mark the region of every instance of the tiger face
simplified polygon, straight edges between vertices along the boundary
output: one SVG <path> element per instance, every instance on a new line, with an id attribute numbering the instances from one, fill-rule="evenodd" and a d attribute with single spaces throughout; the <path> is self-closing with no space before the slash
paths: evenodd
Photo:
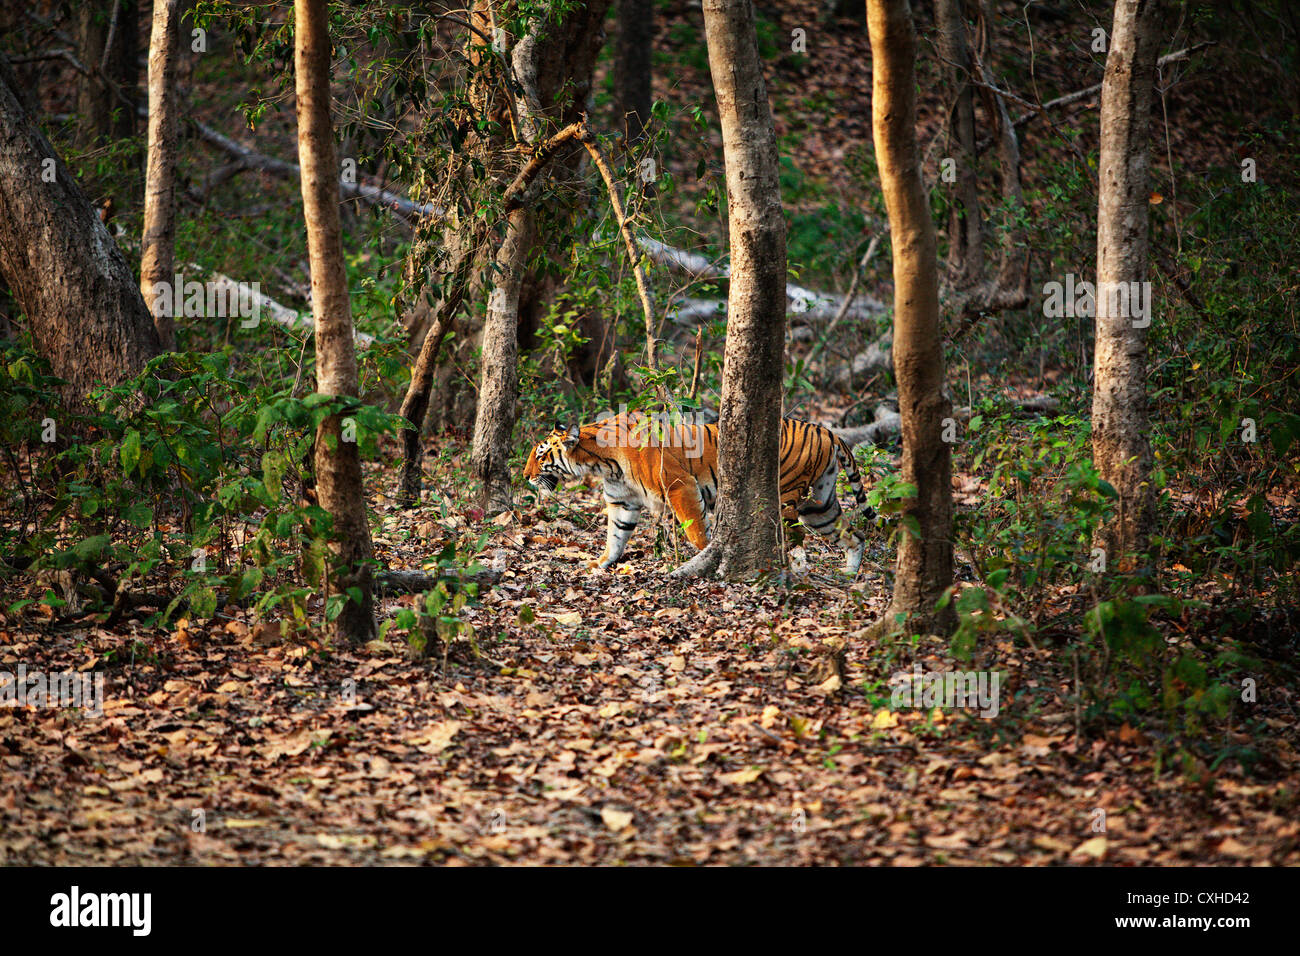
<path id="1" fill-rule="evenodd" d="M 529 484 L 536 489 L 543 498 L 554 492 L 561 481 L 579 477 L 583 472 L 572 459 L 572 452 L 577 448 L 580 436 L 578 426 L 572 426 L 567 430 L 557 425 L 551 433 L 547 436 L 531 451 L 523 473 Z"/>

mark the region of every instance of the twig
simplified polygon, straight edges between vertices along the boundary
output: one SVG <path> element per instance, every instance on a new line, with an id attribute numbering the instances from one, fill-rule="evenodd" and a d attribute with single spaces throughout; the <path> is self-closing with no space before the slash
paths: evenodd
<path id="1" fill-rule="evenodd" d="M 116 0 L 113 7 L 108 33 L 106 38 L 99 68 L 100 74 L 107 74 L 109 60 L 115 41 L 121 7 L 121 0 Z"/>
<path id="2" fill-rule="evenodd" d="M 700 378 L 702 359 L 702 348 L 703 328 L 697 328 L 696 335 L 695 344 L 694 367 L 689 397 L 691 405 L 695 406 Z"/>
<path id="3" fill-rule="evenodd" d="M 582 142 L 602 177 L 632 266 L 645 319 L 647 365 L 652 372 L 657 370 L 657 354 L 653 305 L 649 285 L 642 262 L 643 256 L 631 231 L 613 177 L 613 173 L 596 137 L 583 117 L 577 137 Z"/>
<path id="4" fill-rule="evenodd" d="M 838 325 L 846 316 L 853 301 L 862 276 L 877 250 L 881 240 L 881 233 L 877 232 L 872 238 L 853 275 L 850 286 L 839 310 L 828 326 L 807 360 L 806 367 L 811 368 L 824 349 Z"/>
<path id="5" fill-rule="evenodd" d="M 1038 115 L 1049 110 L 1072 104 L 1100 92 L 1103 84 L 1099 83 L 1083 89 L 1057 97 L 1044 103 L 1037 105 L 1012 94 L 989 87 L 992 92 L 1000 93 L 1031 110 L 1014 121 L 1013 125 L 1017 127 L 1027 124 Z M 1160 57 L 1157 63 L 1157 68 L 1164 67 L 1170 63 L 1185 59 L 1193 53 L 1205 48 L 1217 45 L 1215 41 L 1203 41 L 1192 46 Z M 982 87 L 987 84 L 979 83 Z"/>

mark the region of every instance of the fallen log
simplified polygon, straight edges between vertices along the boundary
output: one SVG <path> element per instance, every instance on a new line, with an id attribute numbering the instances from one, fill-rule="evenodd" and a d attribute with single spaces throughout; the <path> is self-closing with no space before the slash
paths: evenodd
<path id="1" fill-rule="evenodd" d="M 729 269 L 714 264 L 701 254 L 676 248 L 647 236 L 636 238 L 637 246 L 651 261 L 688 274 L 696 278 L 728 279 Z M 195 121 L 193 125 L 203 140 L 229 154 L 249 167 L 286 178 L 297 178 L 301 172 L 296 164 L 260 153 L 237 142 L 205 124 Z M 832 321 L 845 307 L 845 297 L 806 288 L 793 283 L 787 283 L 787 294 L 790 314 L 807 322 Z M 368 184 L 343 182 L 339 184 L 343 195 L 389 209 L 405 217 L 443 216 L 443 210 L 432 203 L 418 203 L 400 195 Z M 865 295 L 846 309 L 846 317 L 873 318 L 885 312 L 885 303 Z M 706 313 L 693 306 L 709 300 L 687 300 L 688 308 L 671 311 L 670 316 L 675 323 L 683 325 L 696 324 Z M 721 300 L 722 310 L 725 314 L 725 300 Z"/>
<path id="2" fill-rule="evenodd" d="M 892 370 L 893 366 L 892 353 L 892 330 L 887 330 L 864 350 L 853 356 L 849 363 L 842 367 L 830 378 L 834 387 L 849 388 L 854 380 L 873 372 Z"/>
<path id="3" fill-rule="evenodd" d="M 379 593 L 385 595 L 422 592 L 436 587 L 439 581 L 457 580 L 442 574 L 411 570 L 391 570 L 385 569 L 377 572 L 375 580 Z M 481 589 L 490 587 L 500 580 L 502 574 L 499 570 L 489 569 L 459 580 L 479 585 Z"/>
<path id="4" fill-rule="evenodd" d="M 828 426 L 832 432 L 847 443 L 851 448 L 864 443 L 879 445 L 887 437 L 901 433 L 901 418 L 897 409 L 887 404 L 880 404 L 875 410 L 875 419 L 871 424 L 849 428 L 843 428 Z"/>
<path id="5" fill-rule="evenodd" d="M 793 283 L 787 283 L 786 290 L 789 314 L 805 322 L 832 321 L 841 314 L 858 318 L 875 318 L 885 311 L 885 304 L 867 295 L 854 303 L 852 296 L 840 296 L 808 289 Z M 715 264 L 703 255 L 675 248 L 650 237 L 643 236 L 638 239 L 638 246 L 651 261 L 682 272 L 697 280 L 711 279 L 728 280 L 729 268 Z M 680 325 L 689 325 L 715 312 L 725 314 L 726 300 L 684 299 L 685 307 L 679 307 L 670 312 L 671 320 Z"/>

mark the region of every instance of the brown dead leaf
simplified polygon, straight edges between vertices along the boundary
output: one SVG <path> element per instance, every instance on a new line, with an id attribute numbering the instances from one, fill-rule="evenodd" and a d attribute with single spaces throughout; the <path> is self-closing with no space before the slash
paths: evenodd
<path id="1" fill-rule="evenodd" d="M 601 819 L 611 831 L 617 833 L 631 826 L 634 817 L 633 813 L 616 809 L 612 807 L 606 806 L 600 810 Z"/>
<path id="2" fill-rule="evenodd" d="M 741 785 L 754 782 L 765 773 L 761 768 L 751 767 L 742 770 L 729 773 L 718 773 L 715 778 L 721 783 L 728 785 Z"/>
<path id="3" fill-rule="evenodd" d="M 1071 852 L 1071 856 L 1081 856 L 1099 860 L 1105 857 L 1108 847 L 1108 842 L 1105 836 L 1097 836 L 1081 843 Z"/>
<path id="4" fill-rule="evenodd" d="M 430 724 L 415 736 L 407 739 L 406 743 L 416 747 L 422 753 L 436 755 L 451 745 L 451 741 L 459 732 L 462 726 L 462 722 L 453 720 Z"/>

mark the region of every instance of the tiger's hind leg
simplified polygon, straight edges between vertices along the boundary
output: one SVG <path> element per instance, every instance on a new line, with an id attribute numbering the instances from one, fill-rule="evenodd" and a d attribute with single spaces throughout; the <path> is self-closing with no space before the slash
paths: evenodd
<path id="1" fill-rule="evenodd" d="M 810 530 L 824 537 L 835 537 L 846 550 L 845 572 L 850 575 L 856 575 L 860 567 L 865 549 L 865 535 L 853 528 L 848 517 L 844 515 L 836 493 L 836 484 L 838 473 L 838 462 L 833 458 L 827 469 L 810 489 L 806 500 L 798 505 L 799 520 Z"/>

